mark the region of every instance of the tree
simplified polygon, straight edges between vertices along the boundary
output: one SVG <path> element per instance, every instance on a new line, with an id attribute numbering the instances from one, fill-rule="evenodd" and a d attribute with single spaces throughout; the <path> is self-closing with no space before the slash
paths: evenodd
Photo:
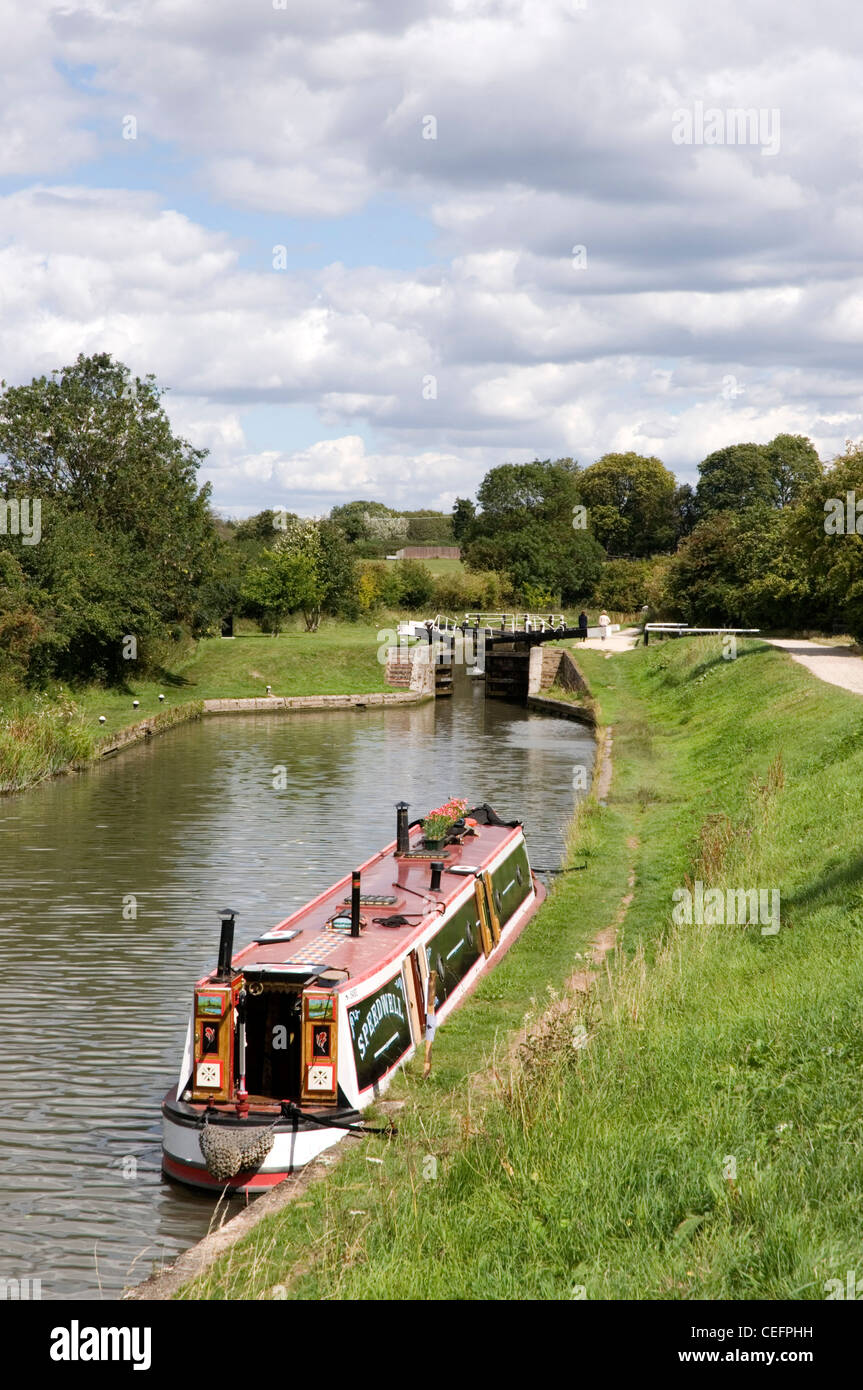
<path id="1" fill-rule="evenodd" d="M 146 556 L 140 557 L 129 537 L 104 531 L 84 510 L 70 511 L 51 497 L 42 506 L 42 536 L 39 545 L 16 550 L 20 566 L 25 573 L 28 602 L 40 618 L 40 633 L 30 657 L 29 674 L 32 679 L 59 676 L 67 680 L 82 678 L 117 680 L 129 672 L 128 662 L 124 658 L 124 637 L 134 636 L 139 670 L 147 664 L 149 653 L 170 633 Z"/>
<path id="2" fill-rule="evenodd" d="M 763 503 L 781 509 L 791 505 L 823 475 L 823 466 L 811 441 L 801 435 L 779 434 L 766 445 L 740 444 L 725 447 L 708 456 L 699 466 L 700 477 L 696 497 L 698 515 L 702 518 L 721 510 L 740 511 Z"/>
<path id="3" fill-rule="evenodd" d="M 672 611 L 692 624 L 740 626 L 795 626 L 805 623 L 812 601 L 810 577 L 794 548 L 792 515 L 763 503 L 736 513 L 726 510 L 710 515 L 697 525 L 672 559 L 664 583 Z"/>
<path id="4" fill-rule="evenodd" d="M 209 506 L 209 487 L 197 488 L 196 471 L 207 454 L 173 434 L 154 377 L 131 378 L 128 369 L 105 353 L 77 359 L 73 365 L 19 387 L 5 387 L 0 395 L 0 488 L 11 496 L 40 498 L 43 510 L 41 544 L 21 549 L 21 562 L 29 583 L 47 590 L 57 614 L 46 621 L 45 634 L 70 644 L 56 650 L 58 668 L 70 675 L 119 674 L 122 636 L 166 636 L 178 624 L 200 631 L 199 589 L 212 567 L 217 539 Z M 74 621 L 75 592 L 90 614 L 91 626 Z M 61 535 L 68 550 L 64 556 L 57 540 Z"/>
<path id="5" fill-rule="evenodd" d="M 716 512 L 727 510 L 739 511 L 759 503 L 774 505 L 776 497 L 776 487 L 772 474 L 770 461 L 763 446 L 749 443 L 725 446 L 706 457 L 699 466 L 699 480 L 696 491 L 696 500 L 699 517 L 704 518 Z"/>
<path id="6" fill-rule="evenodd" d="M 318 600 L 317 577 L 314 563 L 308 555 L 271 551 L 264 552 L 256 565 L 250 569 L 243 584 L 242 595 L 245 601 L 258 609 L 268 629 L 276 635 L 280 632 L 286 615 L 299 609 L 314 610 Z"/>
<path id="7" fill-rule="evenodd" d="M 339 526 L 351 544 L 363 541 L 385 541 L 390 539 L 393 531 L 407 536 L 407 522 L 401 524 L 401 516 L 381 502 L 357 500 L 332 508 L 329 520 Z"/>
<path id="8" fill-rule="evenodd" d="M 844 454 L 833 461 L 817 480 L 802 492 L 800 502 L 789 511 L 789 524 L 793 537 L 798 568 L 809 577 L 812 599 L 807 626 L 815 626 L 820 622 L 841 625 L 857 638 L 863 638 L 863 444 L 848 440 Z"/>
<path id="9" fill-rule="evenodd" d="M 622 613 L 639 611 L 645 602 L 653 567 L 648 559 L 610 559 L 603 566 L 593 597 L 595 604 Z"/>
<path id="10" fill-rule="evenodd" d="M 288 524 L 299 519 L 295 514 L 282 510 L 266 509 L 238 523 L 234 527 L 233 538 L 236 542 L 257 541 L 270 545 L 274 543 L 280 532 L 286 529 Z"/>
<path id="11" fill-rule="evenodd" d="M 578 481 L 580 500 L 588 508 L 589 526 L 598 541 L 611 555 L 645 556 L 670 549 L 674 546 L 677 527 L 675 508 L 676 481 L 673 474 L 655 457 L 646 457 L 631 452 L 606 454 L 582 472 Z"/>
<path id="12" fill-rule="evenodd" d="M 33 653 L 43 635 L 44 625 L 32 604 L 32 596 L 28 593 L 25 574 L 15 557 L 10 551 L 0 549 L 0 678 L 4 677 L 19 681 L 26 675 Z"/>
<path id="13" fill-rule="evenodd" d="M 513 588 L 522 593 L 530 586 L 560 595 L 563 602 L 581 598 L 591 592 L 602 568 L 603 551 L 592 534 L 574 526 L 574 509 L 579 503 L 578 466 L 570 459 L 497 466 L 486 475 L 477 492 L 482 508 L 470 531 L 470 539 L 462 550 L 470 570 L 497 570 L 507 575 Z"/>
<path id="14" fill-rule="evenodd" d="M 518 465 L 506 464 L 491 469 L 485 476 L 476 494 L 483 513 L 477 522 L 483 535 L 501 532 L 528 519 L 547 521 L 566 515 L 571 518 L 573 508 L 580 500 L 576 481 L 581 470 L 570 458 L 555 461 L 547 460 Z"/>
<path id="15" fill-rule="evenodd" d="M 454 540 L 458 543 L 469 538 L 476 516 L 476 506 L 472 500 L 464 498 L 457 498 L 453 508 L 452 521 L 452 531 Z"/>
<path id="16" fill-rule="evenodd" d="M 435 590 L 434 577 L 428 567 L 420 561 L 405 559 L 397 562 L 391 567 L 395 570 L 399 594 L 399 603 L 408 609 L 415 610 L 423 608 L 431 602 Z"/>
<path id="17" fill-rule="evenodd" d="M 331 615 L 338 615 L 352 620 L 357 618 L 358 614 L 356 565 L 353 556 L 341 530 L 329 520 L 323 519 L 316 523 L 320 550 L 320 578 L 322 594 L 321 611 Z"/>
<path id="18" fill-rule="evenodd" d="M 683 541 L 671 563 L 666 580 L 666 588 L 672 611 L 692 625 L 737 625 L 740 587 L 735 519 L 731 513 L 723 511 L 697 524 L 689 538 Z"/>
<path id="19" fill-rule="evenodd" d="M 265 547 L 259 542 L 227 541 L 219 539 L 214 548 L 213 561 L 198 590 L 199 627 L 211 633 L 218 631 L 223 620 L 240 609 L 245 575 Z"/>
<path id="20" fill-rule="evenodd" d="M 353 614 L 357 607 L 355 570 L 343 532 L 330 521 L 309 519 L 292 522 L 272 549 L 264 552 L 247 574 L 242 593 L 244 600 L 259 609 L 278 630 L 286 613 L 302 611 L 307 631 L 317 630 L 324 612 Z"/>
<path id="21" fill-rule="evenodd" d="M 800 435 L 778 434 L 770 443 L 764 446 L 774 486 L 775 504 L 781 508 L 791 505 L 798 500 L 806 489 L 821 479 L 824 469 L 816 450 L 808 438 Z"/>
<path id="22" fill-rule="evenodd" d="M 683 483 L 677 487 L 674 499 L 674 509 L 676 520 L 676 538 L 678 542 L 691 533 L 698 520 L 698 511 L 695 491 L 690 484 Z"/>
<path id="23" fill-rule="evenodd" d="M 559 595 L 564 603 L 586 597 L 593 589 L 600 575 L 604 553 L 592 535 L 561 523 L 545 524 L 535 521 L 525 523 L 507 535 L 473 541 L 467 549 L 471 570 L 494 570 L 506 574 L 515 592 L 525 593 L 529 586 Z"/>

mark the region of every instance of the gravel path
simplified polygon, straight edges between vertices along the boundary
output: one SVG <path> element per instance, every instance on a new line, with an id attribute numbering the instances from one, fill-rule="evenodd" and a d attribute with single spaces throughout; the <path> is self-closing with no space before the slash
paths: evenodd
<path id="1" fill-rule="evenodd" d="M 640 628 L 629 628 L 609 634 L 605 641 L 598 637 L 589 637 L 584 643 L 578 642 L 573 651 L 576 655 L 579 648 L 584 647 L 595 650 L 602 650 L 609 654 L 629 650 L 635 647 L 641 638 Z"/>
<path id="2" fill-rule="evenodd" d="M 849 653 L 847 647 L 835 646 L 826 646 L 804 639 L 765 639 L 772 645 L 785 651 L 796 661 L 803 665 L 817 677 L 826 682 L 863 695 L 863 659 Z"/>

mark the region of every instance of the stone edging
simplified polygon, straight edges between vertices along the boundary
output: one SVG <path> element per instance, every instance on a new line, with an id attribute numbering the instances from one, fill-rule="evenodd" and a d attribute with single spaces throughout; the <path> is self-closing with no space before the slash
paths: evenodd
<path id="1" fill-rule="evenodd" d="M 528 708 L 579 722 L 590 727 L 596 727 L 596 717 L 593 711 L 586 707 L 544 696 L 537 696 L 529 695 L 526 702 Z"/>
<path id="2" fill-rule="evenodd" d="M 348 708 L 364 709 L 370 707 L 417 704 L 425 697 L 419 693 L 404 691 L 392 692 L 375 692 L 364 694 L 303 696 L 291 697 L 262 697 L 208 700 L 203 701 L 204 714 L 263 712 L 273 711 L 313 709 Z"/>
<path id="3" fill-rule="evenodd" d="M 589 687 L 570 651 L 566 648 L 535 646 L 530 655 L 528 695 L 526 702 L 527 708 L 569 719 L 595 728 L 597 723 L 596 713 L 590 706 L 558 700 L 541 693 L 552 682 L 558 682 L 566 689 L 590 697 Z"/>
<path id="4" fill-rule="evenodd" d="M 229 713 L 286 712 L 309 710 L 353 708 L 360 711 L 370 707 L 388 707 L 396 705 L 416 705 L 430 697 L 412 692 L 373 692 L 366 694 L 303 696 L 291 697 L 257 697 L 200 701 L 172 707 L 176 711 L 187 711 L 177 718 L 160 722 L 160 716 L 154 716 L 122 729 L 113 735 L 110 742 L 96 749 L 95 759 L 109 756 L 137 743 L 203 716 Z"/>

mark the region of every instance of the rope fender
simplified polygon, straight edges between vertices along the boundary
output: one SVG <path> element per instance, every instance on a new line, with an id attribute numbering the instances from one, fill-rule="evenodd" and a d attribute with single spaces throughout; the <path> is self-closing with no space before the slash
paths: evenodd
<path id="1" fill-rule="evenodd" d="M 205 1115 L 199 1137 L 200 1147 L 208 1172 L 219 1181 L 225 1182 L 244 1170 L 258 1167 L 266 1158 L 272 1148 L 274 1140 L 273 1130 L 278 1121 L 269 1126 L 239 1131 L 227 1126 L 214 1126 L 208 1123 Z"/>

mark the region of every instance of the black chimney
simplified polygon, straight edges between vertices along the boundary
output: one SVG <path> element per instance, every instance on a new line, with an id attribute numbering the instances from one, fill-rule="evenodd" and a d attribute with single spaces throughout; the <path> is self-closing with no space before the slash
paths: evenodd
<path id="1" fill-rule="evenodd" d="M 431 876 L 430 887 L 431 891 L 436 892 L 440 891 L 441 881 L 441 876 L 445 866 L 443 862 L 437 861 L 431 862 Z"/>
<path id="2" fill-rule="evenodd" d="M 236 911 L 225 908 L 218 913 L 221 920 L 221 931 L 218 962 L 216 976 L 217 980 L 226 982 L 232 979 L 231 960 L 233 953 L 233 944 L 235 921 L 236 916 L 240 915 Z"/>
<path id="3" fill-rule="evenodd" d="M 402 801 L 396 803 L 397 819 L 397 832 L 396 853 L 405 855 L 409 850 L 409 830 L 408 819 L 409 803 Z"/>
<path id="4" fill-rule="evenodd" d="M 352 872 L 351 909 L 351 929 L 350 933 L 352 937 L 359 937 L 360 933 L 360 889 L 361 879 L 360 870 Z"/>

